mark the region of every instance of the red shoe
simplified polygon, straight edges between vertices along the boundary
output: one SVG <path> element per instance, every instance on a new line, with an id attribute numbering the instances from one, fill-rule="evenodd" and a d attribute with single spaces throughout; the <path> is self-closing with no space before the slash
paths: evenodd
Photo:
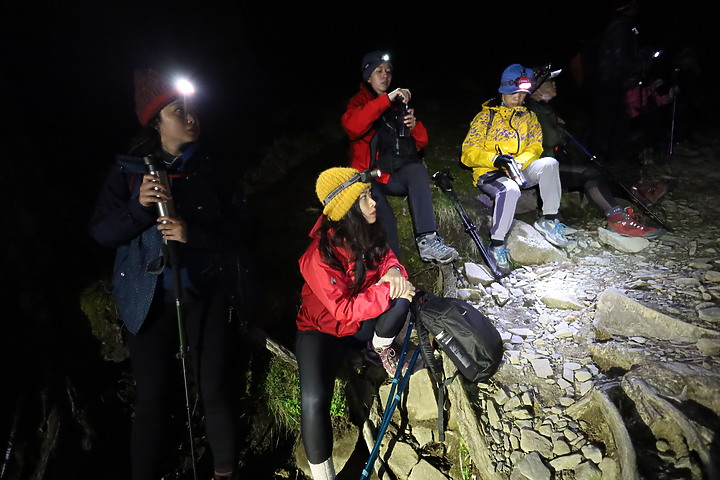
<path id="1" fill-rule="evenodd" d="M 642 185 L 637 185 L 632 187 L 633 193 L 646 205 L 652 205 L 661 199 L 669 190 L 666 184 L 659 184 L 654 186 Z"/>
<path id="2" fill-rule="evenodd" d="M 634 212 L 632 208 L 628 207 L 623 211 L 608 217 L 608 230 L 625 236 L 640 237 L 648 239 L 657 239 L 666 233 L 665 230 L 644 225 L 639 220 L 639 215 Z"/>

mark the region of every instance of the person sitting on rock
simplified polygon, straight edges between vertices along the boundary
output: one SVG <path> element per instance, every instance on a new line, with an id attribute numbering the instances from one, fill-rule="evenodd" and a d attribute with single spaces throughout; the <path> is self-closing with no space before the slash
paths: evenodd
<path id="1" fill-rule="evenodd" d="M 510 269 L 509 251 L 505 246 L 505 237 L 511 228 L 521 188 L 539 186 L 543 216 L 534 223 L 534 228 L 543 235 L 548 242 L 560 248 L 569 245 L 566 235 L 570 230 L 559 218 L 561 188 L 558 161 L 550 156 L 542 156 L 542 130 L 535 114 L 527 110 L 523 105 L 526 95 L 530 93 L 532 72 L 519 64 L 512 64 L 503 71 L 499 88 L 500 98 L 488 100 L 483 104 L 482 109 L 474 118 L 462 145 L 461 163 L 473 169 L 473 180 L 476 186 L 494 200 L 493 223 L 490 232 L 490 250 L 500 271 L 506 274 Z"/>
<path id="2" fill-rule="evenodd" d="M 301 430 L 303 442 L 314 480 L 336 479 L 332 457 L 333 436 L 330 408 L 336 375 L 344 353 L 353 340 L 365 344 L 369 360 L 384 368 L 389 376 L 394 377 L 399 362 L 391 345 L 405 323 L 415 291 L 404 268 L 388 245 L 386 233 L 377 220 L 376 204 L 372 196 L 367 170 L 361 174 L 353 168 L 336 167 L 323 171 L 316 181 L 316 192 L 323 207 L 323 213 L 310 233 L 312 241 L 299 261 L 300 271 L 305 282 L 302 288 L 302 302 L 297 319 L 296 356 L 299 370 L 301 403 Z"/>
<path id="3" fill-rule="evenodd" d="M 630 207 L 623 209 L 618 203 L 600 169 L 586 162 L 572 163 L 561 154 L 567 139 L 564 123 L 550 104 L 551 100 L 557 96 L 557 87 L 554 79 L 559 72 L 549 72 L 538 68 L 526 70 L 533 81 L 532 92 L 525 102 L 527 109 L 535 114 L 542 128 L 543 157 L 556 157 L 559 161 L 559 172 L 562 188 L 566 190 L 580 190 L 590 202 L 602 212 L 607 220 L 607 229 L 621 235 L 654 239 L 664 235 L 665 230 L 643 224 Z"/>
<path id="4" fill-rule="evenodd" d="M 393 67 L 388 54 L 380 51 L 374 51 L 365 55 L 361 64 L 362 82 L 357 93 L 350 99 L 341 120 L 342 125 L 350 140 L 350 167 L 362 171 L 372 168 L 381 170 L 383 174 L 372 182 L 372 194 L 377 204 L 377 221 L 387 232 L 390 248 L 400 257 L 400 248 L 397 221 L 386 196 L 407 196 L 418 252 L 422 261 L 447 264 L 460 257 L 455 249 L 447 245 L 437 231 L 428 172 L 418 152 L 428 144 L 427 128 L 415 116 L 415 110 L 408 106 L 412 94 L 408 88 L 390 89 L 393 76 Z"/>

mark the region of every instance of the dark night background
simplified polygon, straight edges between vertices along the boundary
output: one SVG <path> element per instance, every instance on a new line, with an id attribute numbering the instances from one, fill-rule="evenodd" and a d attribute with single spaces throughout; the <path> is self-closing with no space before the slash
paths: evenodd
<path id="1" fill-rule="evenodd" d="M 237 159 L 239 170 L 251 170 L 277 138 L 317 130 L 328 117 L 339 120 L 348 98 L 357 90 L 361 56 L 372 49 L 390 50 L 396 71 L 393 86 L 411 88 L 419 106 L 431 99 L 435 108 L 457 112 L 467 126 L 482 102 L 495 94 L 502 69 L 513 62 L 531 65 L 550 63 L 562 69 L 585 42 L 601 31 L 608 18 L 607 2 L 574 2 L 567 10 L 558 2 L 464 2 L 462 7 L 448 2 L 431 3 L 426 10 L 416 2 L 399 4 L 335 3 L 322 5 L 294 2 L 291 7 L 271 2 L 261 4 L 164 1 L 86 2 L 40 4 L 5 1 L 0 14 L 0 96 L 2 108 L 0 192 L 3 246 L 0 385 L 3 399 L 0 426 L 0 451 L 4 449 L 16 401 L 38 402 L 36 391 L 72 375 L 80 385 L 110 381 L 86 355 L 88 332 L 76 301 L 82 288 L 111 270 L 112 253 L 95 246 L 86 235 L 86 227 L 101 181 L 116 152 L 123 152 L 138 126 L 133 107 L 132 70 L 140 66 L 185 73 L 196 79 L 202 104 L 203 136 L 221 153 Z M 656 2 L 641 2 L 637 20 L 641 43 L 672 52 L 687 46 L 696 48 L 709 85 L 708 98 L 717 98 L 714 27 L 717 19 L 691 2 L 674 2 L 663 8 Z M 282 209 L 266 207 L 262 212 L 283 221 Z M 316 178 L 315 169 L 304 177 L 295 171 L 299 179 Z"/>

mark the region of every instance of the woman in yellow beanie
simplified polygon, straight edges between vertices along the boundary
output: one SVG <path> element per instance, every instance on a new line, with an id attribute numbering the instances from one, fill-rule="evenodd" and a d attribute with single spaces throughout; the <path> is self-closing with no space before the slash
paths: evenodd
<path id="1" fill-rule="evenodd" d="M 330 406 L 336 374 L 346 348 L 354 341 L 366 346 L 370 360 L 382 365 L 390 376 L 394 375 L 398 363 L 392 345 L 394 338 L 403 327 L 415 289 L 408 280 L 406 271 L 389 247 L 384 229 L 377 223 L 375 203 L 370 193 L 369 172 L 360 173 L 356 169 L 337 167 L 322 172 L 317 180 L 316 193 L 323 206 L 323 213 L 310 233 L 312 242 L 299 261 L 300 270 L 305 282 L 302 289 L 302 303 L 297 319 L 296 356 L 299 368 L 302 409 L 301 429 L 304 445 L 314 480 L 335 479 L 332 457 L 333 442 Z"/>

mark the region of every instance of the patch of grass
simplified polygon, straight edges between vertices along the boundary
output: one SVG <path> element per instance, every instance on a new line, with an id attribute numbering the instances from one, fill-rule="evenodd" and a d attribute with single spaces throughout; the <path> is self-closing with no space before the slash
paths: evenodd
<path id="1" fill-rule="evenodd" d="M 278 357 L 274 357 L 270 362 L 268 371 L 265 381 L 265 393 L 268 403 L 268 408 L 280 428 L 288 432 L 298 435 L 300 430 L 301 407 L 299 378 L 297 369 Z M 340 379 L 336 379 L 330 411 L 334 423 L 347 423 L 349 411 L 345 394 L 345 388 L 346 382 Z"/>
<path id="2" fill-rule="evenodd" d="M 128 358 L 129 354 L 122 336 L 122 322 L 119 315 L 116 302 L 111 294 L 112 287 L 110 279 L 106 278 L 94 282 L 82 291 L 79 299 L 80 307 L 88 320 L 92 334 L 101 343 L 101 354 L 106 360 L 120 362 Z"/>
<path id="3" fill-rule="evenodd" d="M 458 466 L 462 476 L 462 480 L 476 480 L 479 478 L 477 469 L 474 464 L 471 456 L 466 444 L 461 437 L 458 453 Z"/>

